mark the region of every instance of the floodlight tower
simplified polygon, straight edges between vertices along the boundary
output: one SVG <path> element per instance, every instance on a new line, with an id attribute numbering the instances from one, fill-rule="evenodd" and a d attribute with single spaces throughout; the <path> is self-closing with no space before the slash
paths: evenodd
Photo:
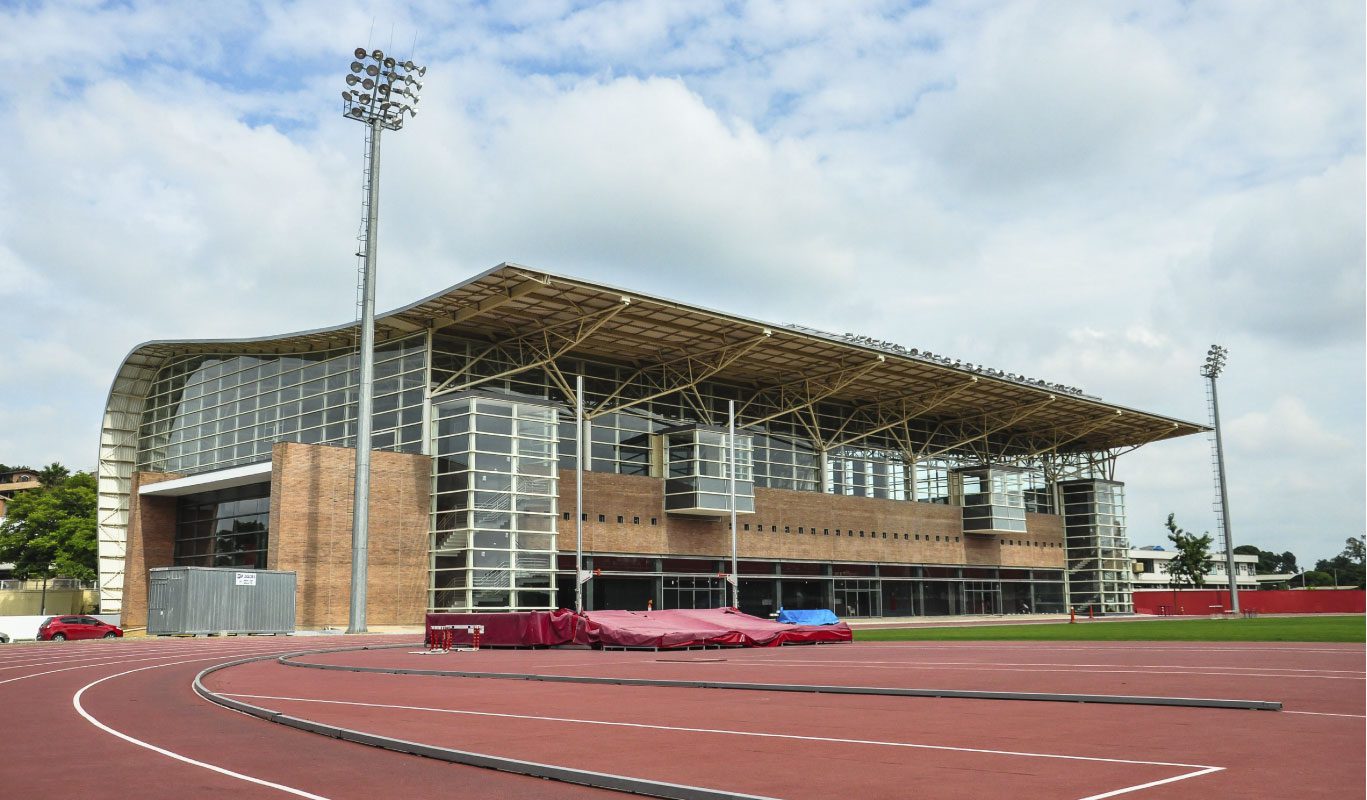
<path id="1" fill-rule="evenodd" d="M 351 588 L 348 633 L 364 633 L 366 629 L 366 585 L 368 570 L 368 524 L 373 386 L 375 273 L 377 248 L 378 200 L 381 130 L 397 131 L 402 128 L 405 114 L 416 117 L 417 92 L 422 88 L 418 78 L 425 74 L 426 67 L 417 67 L 410 61 L 398 62 L 378 49 L 369 52 L 358 47 L 345 79 L 348 88 L 342 92 L 345 117 L 365 123 L 367 147 L 364 175 L 364 242 L 358 253 L 362 260 L 361 338 L 356 419 L 356 449 L 353 508 Z"/>
<path id="2" fill-rule="evenodd" d="M 1226 565 L 1231 602 L 1231 611 L 1238 613 L 1240 609 L 1234 558 L 1232 535 L 1230 527 L 1226 474 L 1218 409 L 1217 378 L 1225 365 L 1227 357 L 1227 348 L 1213 344 L 1209 349 L 1205 363 L 1201 368 L 1201 374 L 1208 379 L 1208 396 L 1213 427 L 1214 462 L 1220 529 L 1225 551 Z"/>

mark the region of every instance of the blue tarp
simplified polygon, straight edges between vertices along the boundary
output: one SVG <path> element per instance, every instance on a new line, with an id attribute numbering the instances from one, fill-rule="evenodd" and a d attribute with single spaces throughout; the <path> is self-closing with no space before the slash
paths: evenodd
<path id="1" fill-rule="evenodd" d="M 833 612 L 827 609 L 805 610 L 794 610 L 780 609 L 776 620 L 781 623 L 789 623 L 805 625 L 827 625 L 838 624 L 839 620 Z"/>

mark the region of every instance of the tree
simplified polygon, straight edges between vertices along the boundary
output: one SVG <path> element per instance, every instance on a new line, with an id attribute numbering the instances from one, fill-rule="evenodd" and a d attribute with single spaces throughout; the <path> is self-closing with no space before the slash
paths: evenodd
<path id="1" fill-rule="evenodd" d="M 1325 571 L 1315 570 L 1306 572 L 1303 577 L 1305 585 L 1318 587 L 1327 586 L 1333 586 L 1335 582 L 1333 575 Z"/>
<path id="2" fill-rule="evenodd" d="M 39 488 L 19 494 L 9 502 L 7 514 L 0 523 L 0 561 L 15 563 L 14 574 L 18 578 L 63 576 L 92 581 L 96 576 L 97 557 L 96 530 L 97 480 L 91 474 L 81 472 L 66 478 L 54 486 Z"/>
<path id="3" fill-rule="evenodd" d="M 1330 574 L 1330 580 L 1325 585 L 1341 585 L 1362 587 L 1364 582 L 1363 541 L 1355 537 L 1348 537 L 1345 548 L 1341 553 L 1330 559 L 1320 559 L 1315 566 L 1315 571 Z"/>
<path id="4" fill-rule="evenodd" d="M 1296 559 L 1295 555 L 1288 551 L 1279 555 L 1272 551 L 1264 551 L 1252 545 L 1239 545 L 1234 550 L 1234 554 L 1253 555 L 1259 557 L 1256 569 L 1258 574 L 1268 575 L 1273 574 L 1293 574 L 1297 572 Z"/>
<path id="5" fill-rule="evenodd" d="M 59 485 L 68 479 L 70 472 L 66 467 L 57 462 L 53 462 L 46 467 L 38 471 L 38 480 L 43 487 L 51 488 Z"/>
<path id="6" fill-rule="evenodd" d="M 1205 576 L 1212 571 L 1214 562 L 1209 550 L 1213 540 L 1209 533 L 1199 536 L 1188 533 L 1175 524 L 1175 514 L 1170 513 L 1165 524 L 1169 531 L 1168 539 L 1175 545 L 1176 555 L 1168 561 L 1167 569 L 1175 590 L 1180 590 L 1180 584 L 1184 582 L 1194 584 L 1199 590 L 1204 584 Z"/>

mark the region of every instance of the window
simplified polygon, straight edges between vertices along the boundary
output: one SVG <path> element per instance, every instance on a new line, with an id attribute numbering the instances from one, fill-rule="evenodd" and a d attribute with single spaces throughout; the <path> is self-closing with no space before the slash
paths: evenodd
<path id="1" fill-rule="evenodd" d="M 640 517 L 638 516 L 633 516 L 632 519 L 632 524 L 639 525 L 640 523 Z"/>
<path id="2" fill-rule="evenodd" d="M 617 515 L 616 520 L 617 524 L 622 524 L 624 521 L 624 517 L 621 515 Z"/>
<path id="3" fill-rule="evenodd" d="M 602 514 L 598 514 L 598 522 L 601 523 L 605 523 L 606 521 L 606 516 Z"/>

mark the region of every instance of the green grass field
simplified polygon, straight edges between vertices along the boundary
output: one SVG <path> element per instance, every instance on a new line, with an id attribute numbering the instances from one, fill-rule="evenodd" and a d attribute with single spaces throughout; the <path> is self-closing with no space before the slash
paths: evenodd
<path id="1" fill-rule="evenodd" d="M 1247 619 L 1194 619 L 1147 621 L 1116 621 L 1046 624 L 890 629 L 855 629 L 853 638 L 857 641 L 1134 641 L 1237 641 L 1260 642 L 1365 642 L 1367 627 L 1362 616 L 1324 616 L 1320 617 L 1270 617 Z"/>

